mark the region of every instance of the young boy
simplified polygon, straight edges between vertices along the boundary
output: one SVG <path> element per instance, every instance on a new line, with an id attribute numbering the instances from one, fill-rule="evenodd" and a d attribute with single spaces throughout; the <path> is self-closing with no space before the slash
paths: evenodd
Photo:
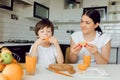
<path id="1" fill-rule="evenodd" d="M 60 47 L 59 44 L 58 40 L 53 36 L 54 32 L 54 28 L 52 22 L 47 19 L 43 19 L 37 23 L 35 27 L 35 34 L 37 35 L 37 39 L 38 38 L 32 46 L 30 50 L 30 54 L 33 55 L 37 55 L 38 61 L 37 63 L 42 65 L 46 67 L 48 67 L 49 64 L 58 63 L 63 63 L 64 61 L 62 52 Z"/>

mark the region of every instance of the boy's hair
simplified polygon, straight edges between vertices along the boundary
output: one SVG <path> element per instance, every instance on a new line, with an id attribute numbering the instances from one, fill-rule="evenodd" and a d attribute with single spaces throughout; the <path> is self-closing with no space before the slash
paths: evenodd
<path id="1" fill-rule="evenodd" d="M 50 20 L 46 19 L 42 19 L 42 20 L 38 22 L 35 26 L 35 33 L 38 37 L 38 31 L 41 29 L 46 28 L 44 27 L 51 28 L 52 34 L 53 36 L 54 32 L 54 29 L 53 24 Z"/>

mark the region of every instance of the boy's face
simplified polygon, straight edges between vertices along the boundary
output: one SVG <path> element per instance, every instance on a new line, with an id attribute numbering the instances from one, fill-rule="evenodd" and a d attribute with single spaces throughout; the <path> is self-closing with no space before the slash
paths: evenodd
<path id="1" fill-rule="evenodd" d="M 39 38 L 44 39 L 52 36 L 52 32 L 51 28 L 44 27 L 44 28 L 39 30 L 38 33 Z"/>

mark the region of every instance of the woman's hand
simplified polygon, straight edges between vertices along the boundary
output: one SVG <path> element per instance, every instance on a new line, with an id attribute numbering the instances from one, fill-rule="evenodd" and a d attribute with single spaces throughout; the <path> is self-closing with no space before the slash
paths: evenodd
<path id="1" fill-rule="evenodd" d="M 98 53 L 98 50 L 96 46 L 92 44 L 88 44 L 87 43 L 86 48 L 90 53 L 94 55 Z"/>
<path id="2" fill-rule="evenodd" d="M 71 51 L 72 53 L 77 55 L 79 53 L 82 48 L 83 47 L 79 44 L 75 45 L 75 46 L 71 48 Z"/>

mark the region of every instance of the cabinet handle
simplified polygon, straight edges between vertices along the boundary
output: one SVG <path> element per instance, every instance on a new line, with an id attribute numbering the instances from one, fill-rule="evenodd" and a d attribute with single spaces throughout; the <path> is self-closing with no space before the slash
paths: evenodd
<path id="1" fill-rule="evenodd" d="M 12 50 L 20 50 L 22 48 L 15 48 Z"/>

